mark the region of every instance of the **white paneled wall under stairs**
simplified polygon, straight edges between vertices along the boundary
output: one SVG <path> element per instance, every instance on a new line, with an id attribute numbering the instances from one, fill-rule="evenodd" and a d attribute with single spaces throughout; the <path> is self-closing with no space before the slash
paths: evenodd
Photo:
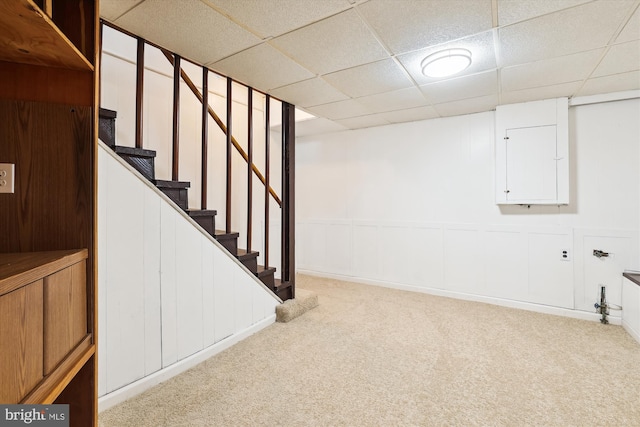
<path id="1" fill-rule="evenodd" d="M 179 209 L 107 147 L 101 143 L 98 158 L 99 166 L 98 199 L 99 249 L 98 288 L 100 341 L 99 346 L 99 381 L 100 411 L 105 409 L 183 371 L 275 321 L 275 308 L 280 302 L 261 282 Z"/>

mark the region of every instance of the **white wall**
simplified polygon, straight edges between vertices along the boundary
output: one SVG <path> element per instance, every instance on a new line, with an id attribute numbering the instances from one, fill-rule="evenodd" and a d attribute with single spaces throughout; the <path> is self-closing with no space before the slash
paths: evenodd
<path id="1" fill-rule="evenodd" d="M 494 116 L 493 112 L 298 138 L 296 148 L 297 208 L 297 266 L 300 271 L 422 291 L 435 292 L 543 310 L 547 307 L 592 312 L 601 282 L 608 287 L 608 302 L 619 304 L 622 284 L 621 270 L 639 266 L 638 247 L 640 177 L 637 165 L 640 158 L 639 99 L 572 107 L 570 111 L 571 203 L 567 206 L 497 206 L 494 202 Z M 594 248 L 612 253 L 610 258 L 597 259 L 591 255 Z M 570 261 L 561 261 L 562 250 L 569 250 Z"/>
<path id="2" fill-rule="evenodd" d="M 154 187 L 136 173 L 110 150 L 101 144 L 98 157 L 98 229 L 99 252 L 98 258 L 99 368 L 98 384 L 101 411 L 161 381 L 182 371 L 275 321 L 275 308 L 279 301 L 262 283 Z"/>

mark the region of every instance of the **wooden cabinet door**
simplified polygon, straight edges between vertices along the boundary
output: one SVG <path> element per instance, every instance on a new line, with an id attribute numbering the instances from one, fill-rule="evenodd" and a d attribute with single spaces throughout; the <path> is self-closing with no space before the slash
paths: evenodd
<path id="1" fill-rule="evenodd" d="M 81 262 L 44 278 L 44 371 L 45 375 L 49 374 L 62 360 L 82 339 L 87 333 L 86 266 L 85 262 Z"/>
<path id="2" fill-rule="evenodd" d="M 43 280 L 39 280 L 9 293 L 0 296 L 0 403 L 5 404 L 17 403 L 33 389 L 43 378 L 43 351 L 42 347 L 43 333 Z"/>

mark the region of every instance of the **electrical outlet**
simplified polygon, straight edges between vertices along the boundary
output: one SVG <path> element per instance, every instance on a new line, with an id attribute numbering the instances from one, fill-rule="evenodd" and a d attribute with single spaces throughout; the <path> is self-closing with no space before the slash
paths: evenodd
<path id="1" fill-rule="evenodd" d="M 561 260 L 564 261 L 571 261 L 571 253 L 569 249 L 563 249 L 561 253 Z"/>
<path id="2" fill-rule="evenodd" d="M 15 165 L 7 163 L 0 163 L 0 193 L 14 193 L 15 171 Z"/>

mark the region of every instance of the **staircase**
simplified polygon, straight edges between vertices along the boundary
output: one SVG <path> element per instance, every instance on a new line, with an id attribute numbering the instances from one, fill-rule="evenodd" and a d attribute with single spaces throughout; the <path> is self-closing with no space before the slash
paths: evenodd
<path id="1" fill-rule="evenodd" d="M 260 252 L 238 248 L 238 242 L 239 233 L 215 229 L 216 210 L 196 210 L 188 208 L 188 190 L 191 182 L 181 181 L 171 181 L 159 180 L 155 178 L 155 160 L 156 152 L 152 150 L 120 146 L 115 144 L 115 123 L 117 112 L 101 108 L 99 115 L 99 138 L 128 163 L 136 169 L 142 176 L 153 184 L 174 202 L 178 207 L 184 211 L 198 224 L 236 258 L 274 293 L 284 301 L 293 298 L 293 290 L 290 282 L 284 282 L 274 277 L 277 268 L 259 265 L 257 261 Z"/>

